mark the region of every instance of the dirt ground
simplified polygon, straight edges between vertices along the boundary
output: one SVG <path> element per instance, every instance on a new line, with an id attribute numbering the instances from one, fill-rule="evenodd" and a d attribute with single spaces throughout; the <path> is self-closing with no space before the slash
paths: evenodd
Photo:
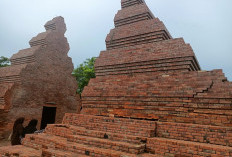
<path id="1" fill-rule="evenodd" d="M 0 140 L 0 147 L 5 146 L 10 146 L 10 144 L 11 146 L 10 141 L 4 140 Z"/>

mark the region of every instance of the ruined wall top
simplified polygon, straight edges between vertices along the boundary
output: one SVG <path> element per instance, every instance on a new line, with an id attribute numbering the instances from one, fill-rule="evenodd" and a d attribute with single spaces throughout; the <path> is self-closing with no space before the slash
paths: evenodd
<path id="1" fill-rule="evenodd" d="M 29 42 L 29 43 L 31 47 L 26 49 L 21 50 L 10 58 L 12 65 L 17 65 L 26 63 L 30 63 L 35 62 L 35 53 L 39 50 L 41 46 L 45 47 L 53 42 L 57 42 L 57 38 L 53 36 L 55 35 L 56 36 L 64 37 L 64 35 L 66 31 L 66 25 L 64 21 L 64 18 L 60 16 L 58 16 L 47 22 L 46 23 L 44 26 L 46 30 L 45 32 L 40 33 L 35 37 L 32 38 Z"/>
<path id="2" fill-rule="evenodd" d="M 47 22 L 44 26 L 46 30 L 47 31 L 39 34 L 35 37 L 31 39 L 29 43 L 31 47 L 38 46 L 38 45 L 45 46 L 47 45 L 47 40 L 44 40 L 47 38 L 48 34 L 53 33 L 60 34 L 58 35 L 64 36 L 64 35 L 66 31 L 66 25 L 64 21 L 64 18 L 60 16 L 58 16 Z"/>
<path id="3" fill-rule="evenodd" d="M 58 102 L 67 106 L 72 105 L 68 108 L 76 108 L 76 91 L 77 87 L 75 78 L 73 78 L 71 74 L 73 70 L 73 66 L 71 58 L 67 54 L 69 50 L 69 45 L 67 39 L 64 34 L 66 31 L 66 25 L 63 17 L 59 16 L 47 22 L 44 26 L 46 30 L 31 39 L 29 43 L 31 47 L 26 49 L 20 50 L 16 53 L 10 58 L 11 66 L 5 67 L 0 69 L 0 86 L 1 84 L 0 93 L 0 108 L 7 108 L 8 106 L 12 106 L 12 104 L 19 104 L 24 107 L 25 103 L 29 100 L 35 102 Z M 8 96 L 7 93 L 20 93 L 13 90 L 13 86 L 7 86 L 12 84 L 20 90 L 25 91 L 22 93 L 29 93 L 21 100 L 20 95 L 18 100 L 14 97 Z M 63 97 L 67 97 L 72 96 L 72 99 L 67 100 Z M 71 86 L 67 89 L 62 89 L 69 85 Z M 38 87 L 37 84 L 41 84 Z M 63 93 L 59 93 L 60 90 Z M 54 96 L 60 94 L 60 96 Z M 38 89 L 35 91 L 36 87 Z M 70 101 L 70 103 L 66 103 Z M 70 80 L 67 82 L 65 81 Z"/>
<path id="4" fill-rule="evenodd" d="M 145 1 L 143 0 L 121 0 L 121 7 L 124 8 L 139 4 L 145 3 Z"/>
<path id="5" fill-rule="evenodd" d="M 53 30 L 51 31 L 56 31 L 63 34 L 66 32 L 66 25 L 64 21 L 64 18 L 60 16 L 59 16 L 57 17 L 56 17 L 46 23 L 44 26 L 46 30 L 46 31 Z"/>

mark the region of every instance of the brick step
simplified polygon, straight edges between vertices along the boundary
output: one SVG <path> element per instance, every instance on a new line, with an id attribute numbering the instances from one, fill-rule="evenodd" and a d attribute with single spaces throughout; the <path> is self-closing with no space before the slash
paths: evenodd
<path id="1" fill-rule="evenodd" d="M 49 157 L 53 156 L 58 157 L 88 157 L 85 155 L 78 155 L 71 152 L 62 151 L 58 150 L 50 149 L 38 150 L 31 148 L 20 145 L 16 146 L 14 146 L 0 147 L 0 156 L 5 157 L 13 156 L 28 157 L 41 157 L 41 156 L 45 157 Z"/>
<path id="2" fill-rule="evenodd" d="M 120 151 L 133 154 L 139 154 L 144 152 L 145 148 L 145 144 L 136 144 L 138 145 L 128 143 L 115 141 L 111 141 L 107 139 L 102 139 L 90 137 L 77 135 L 73 135 L 68 138 L 68 141 L 73 142 L 80 143 L 86 145 L 90 145 L 96 147 L 115 150 L 118 151 Z"/>
<path id="3" fill-rule="evenodd" d="M 119 122 L 122 121 L 127 121 L 130 119 L 116 118 L 104 117 L 94 116 L 90 116 L 75 114 L 71 114 L 71 116 L 66 114 L 63 121 L 64 124 L 68 124 L 81 127 L 85 127 L 87 129 L 91 130 L 95 130 L 109 132 L 125 134 L 130 135 L 148 137 L 153 137 L 155 134 L 155 127 L 156 123 L 154 122 L 153 121 L 153 126 L 148 127 L 139 127 L 147 124 L 145 123 L 147 122 L 141 122 L 140 126 L 129 125 L 121 123 Z M 134 122 L 140 120 L 131 120 Z M 104 121 L 109 121 L 106 123 L 104 123 Z"/>
<path id="4" fill-rule="evenodd" d="M 105 124 L 95 123 L 91 123 L 93 124 L 88 124 L 80 125 L 80 126 L 85 128 L 89 130 L 95 130 L 107 132 L 118 133 L 129 135 L 139 136 L 148 137 L 154 137 L 155 133 L 155 128 L 153 129 L 139 128 L 126 126 L 118 125 Z M 75 124 L 70 124 L 73 125 L 75 126 Z"/>
<path id="5" fill-rule="evenodd" d="M 124 142 L 116 141 L 112 141 L 108 139 L 104 139 L 92 137 L 85 136 L 79 135 L 71 135 L 68 131 L 64 138 L 66 138 L 68 142 L 80 143 L 86 145 L 102 148 L 125 152 L 135 154 L 139 154 L 144 152 L 145 148 L 145 144 L 139 143 L 141 144 L 132 144 Z M 53 134 L 49 134 L 48 132 L 48 135 L 55 136 L 57 136 Z"/>
<path id="6" fill-rule="evenodd" d="M 85 155 L 78 155 L 74 153 L 70 152 L 57 150 L 51 149 L 45 149 L 44 151 L 43 149 L 42 156 L 45 157 L 89 157 Z"/>
<path id="7" fill-rule="evenodd" d="M 155 121 L 153 122 L 153 126 L 150 125 L 152 124 L 148 124 L 148 125 L 143 121 L 145 120 L 141 120 L 141 121 L 140 123 L 128 122 L 124 122 L 118 121 L 120 122 L 108 121 L 108 123 L 106 119 L 105 121 L 101 122 L 103 121 L 97 122 L 93 122 L 96 123 L 106 124 L 106 125 L 108 124 L 119 125 L 131 127 L 137 128 L 135 127 L 146 128 L 154 129 L 155 127 Z M 118 119 L 116 118 L 115 118 L 116 120 Z M 126 117 L 125 119 L 127 119 Z"/>
<path id="8" fill-rule="evenodd" d="M 143 154 L 142 154 L 138 157 L 164 157 L 162 156 L 154 154 L 146 153 L 145 153 Z"/>
<path id="9" fill-rule="evenodd" d="M 34 134 L 30 134 L 32 135 L 27 135 L 25 139 L 23 141 L 23 145 L 29 147 L 40 150 L 43 149 L 48 149 L 63 150 L 67 152 L 71 152 L 73 153 L 91 156 L 95 157 L 112 157 L 131 156 L 135 156 L 137 155 L 124 152 L 123 152 L 110 149 L 100 148 L 82 144 L 80 144 L 68 141 L 66 138 L 59 137 L 57 136 L 46 134 L 40 134 L 36 135 Z"/>
<path id="10" fill-rule="evenodd" d="M 0 147 L 0 156 L 5 157 L 13 156 L 17 157 L 15 156 L 26 157 L 41 157 L 41 155 L 42 151 L 40 150 L 34 150 L 36 149 L 26 147 L 21 145 L 16 145 L 18 146 L 10 146 Z"/>
<path id="11" fill-rule="evenodd" d="M 195 156 L 200 157 L 204 157 L 208 156 L 213 157 L 231 157 L 232 155 L 232 147 L 224 146 L 209 144 L 194 142 L 185 141 L 179 140 L 160 138 L 154 137 L 156 138 L 148 138 L 146 147 L 148 152 L 158 155 L 165 156 L 177 156 L 190 157 Z"/>
<path id="12" fill-rule="evenodd" d="M 67 138 L 68 135 L 80 135 L 85 136 L 98 138 L 105 139 L 106 137 L 110 140 L 115 141 L 127 142 L 129 143 L 138 144 L 145 143 L 146 141 L 146 137 L 135 136 L 131 135 L 122 134 L 107 132 L 100 131 L 94 130 L 90 130 L 86 129 L 83 127 L 79 127 L 70 125 L 62 124 L 49 124 L 46 128 L 45 132 L 48 134 L 50 134 Z"/>
<path id="13" fill-rule="evenodd" d="M 161 122 L 160 122 L 157 122 L 157 134 L 156 132 L 157 137 L 172 139 L 188 141 L 204 143 L 228 146 L 232 147 L 232 127 L 213 126 L 209 125 L 188 124 L 184 123 Z"/>
<path id="14" fill-rule="evenodd" d="M 64 122 L 71 121 L 69 120 L 74 121 L 77 123 L 86 123 L 86 122 L 90 123 L 94 123 L 111 124 L 117 124 L 131 126 L 137 127 L 138 126 L 144 128 L 154 128 L 156 125 L 154 121 L 142 120 L 133 119 L 125 118 L 118 118 L 114 117 L 98 116 L 88 115 L 80 114 L 70 113 L 66 113 L 64 118 Z M 82 121 L 83 120 L 85 121 Z"/>

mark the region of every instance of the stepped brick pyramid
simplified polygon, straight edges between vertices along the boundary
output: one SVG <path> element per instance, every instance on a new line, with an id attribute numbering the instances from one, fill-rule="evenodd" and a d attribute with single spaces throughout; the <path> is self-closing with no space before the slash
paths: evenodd
<path id="1" fill-rule="evenodd" d="M 173 39 L 162 22 L 152 14 L 143 0 L 121 0 L 122 8 L 114 18 L 115 28 L 111 30 L 106 39 L 107 51 L 102 51 L 95 64 L 95 68 L 97 77 L 91 80 L 82 94 L 82 109 L 80 114 L 67 113 L 63 119 L 63 123 L 50 125 L 46 129 L 46 133 L 35 135 L 29 135 L 24 139 L 23 146 L 11 147 L 0 148 L 5 156 L 15 154 L 23 156 L 82 156 L 105 157 L 215 157 L 232 157 L 232 83 L 228 82 L 221 70 L 206 71 L 202 71 L 190 45 L 185 43 L 182 38 Z M 34 155 L 30 155 L 33 151 Z"/>
<path id="2" fill-rule="evenodd" d="M 22 116 L 29 120 L 32 118 L 36 118 L 41 121 L 43 106 L 56 107 L 56 122 L 61 123 L 65 112 L 77 112 L 77 108 L 79 97 L 76 93 L 77 85 L 75 78 L 71 75 L 73 68 L 73 66 L 71 58 L 67 56 L 69 49 L 69 45 L 64 34 L 66 30 L 66 26 L 62 17 L 57 17 L 45 24 L 46 32 L 41 33 L 31 39 L 29 43 L 31 47 L 27 49 L 21 50 L 10 58 L 11 62 L 11 66 L 2 68 L 0 68 L 0 134 L 9 133 L 12 128 L 12 124 L 15 119 Z"/>

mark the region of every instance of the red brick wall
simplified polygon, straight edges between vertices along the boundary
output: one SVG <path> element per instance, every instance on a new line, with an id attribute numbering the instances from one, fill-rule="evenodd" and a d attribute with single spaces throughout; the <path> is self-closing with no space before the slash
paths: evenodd
<path id="1" fill-rule="evenodd" d="M 82 95 L 82 102 L 83 106 L 82 113 L 94 115 L 103 115 L 107 116 L 111 114 L 117 116 L 139 118 L 157 119 L 161 121 L 188 123 L 223 126 L 231 126 L 232 115 L 230 114 L 232 109 L 231 106 L 232 99 L 222 99 L 223 95 L 214 96 L 213 98 L 198 98 L 198 95 L 211 93 L 210 92 L 213 87 L 214 82 L 221 82 L 221 84 L 228 83 L 223 81 L 225 78 L 222 72 L 216 70 L 209 72 L 187 72 L 180 74 L 171 74 L 167 75 L 163 74 L 152 74 L 154 73 L 127 75 L 122 75 L 98 77 L 90 81 L 88 86 L 85 89 Z M 228 90 L 227 94 L 230 93 L 230 88 L 223 88 Z"/>
<path id="2" fill-rule="evenodd" d="M 157 137 L 161 137 L 164 138 L 181 140 L 188 141 L 204 143 L 220 145 L 228 146 L 232 146 L 232 129 L 231 127 L 213 126 L 203 125 L 193 124 L 177 123 L 161 122 L 157 122 L 157 131 L 156 133 Z"/>
<path id="3" fill-rule="evenodd" d="M 6 87 L 5 89 L 0 88 L 0 99 L 3 95 L 5 101 L 4 110 L 9 110 L 5 116 L 8 120 L 4 130 L 7 135 L 11 132 L 14 121 L 19 117 L 26 117 L 25 126 L 28 121 L 34 118 L 39 120 L 38 127 L 39 129 L 40 122 L 42 115 L 43 106 L 57 107 L 56 118 L 56 122 L 60 123 L 63 117 L 66 112 L 79 112 L 80 105 L 79 104 L 79 95 L 76 94 L 77 84 L 76 80 L 71 74 L 73 70 L 73 65 L 70 57 L 66 56 L 69 50 L 69 44 L 64 34 L 66 30 L 66 26 L 62 17 L 56 17 L 44 26 L 50 31 L 40 33 L 30 41 L 31 48 L 21 50 L 16 54 L 11 57 L 13 64 L 8 67 L 0 69 L 0 86 Z M 14 88 L 7 87 L 10 83 L 14 84 Z"/>
<path id="4" fill-rule="evenodd" d="M 230 150 L 228 147 L 218 146 L 206 144 L 192 143 L 193 142 L 184 141 L 170 140 L 172 139 L 149 138 L 147 142 L 147 149 L 148 151 L 156 154 L 157 155 L 165 156 L 182 157 L 202 156 L 219 157 L 228 157 L 232 156 L 232 147 Z"/>
<path id="5" fill-rule="evenodd" d="M 173 40 L 168 40 L 157 43 L 137 45 L 137 46 L 120 49 L 109 50 L 107 51 L 102 51 L 99 58 L 97 58 L 95 65 L 96 76 L 109 75 L 118 75 L 136 73 L 155 72 L 153 71 L 165 72 L 177 70 L 181 70 L 194 71 L 201 69 L 200 68 L 197 62 L 194 54 L 190 45 L 185 43 L 183 39 L 171 39 Z"/>
<path id="6" fill-rule="evenodd" d="M 152 13 L 150 12 L 149 8 L 145 5 L 133 5 L 135 6 L 128 7 L 124 9 L 120 10 L 119 10 L 114 19 L 115 26 L 118 27 L 124 25 L 141 21 L 146 20 L 153 19 L 154 17 Z"/>

